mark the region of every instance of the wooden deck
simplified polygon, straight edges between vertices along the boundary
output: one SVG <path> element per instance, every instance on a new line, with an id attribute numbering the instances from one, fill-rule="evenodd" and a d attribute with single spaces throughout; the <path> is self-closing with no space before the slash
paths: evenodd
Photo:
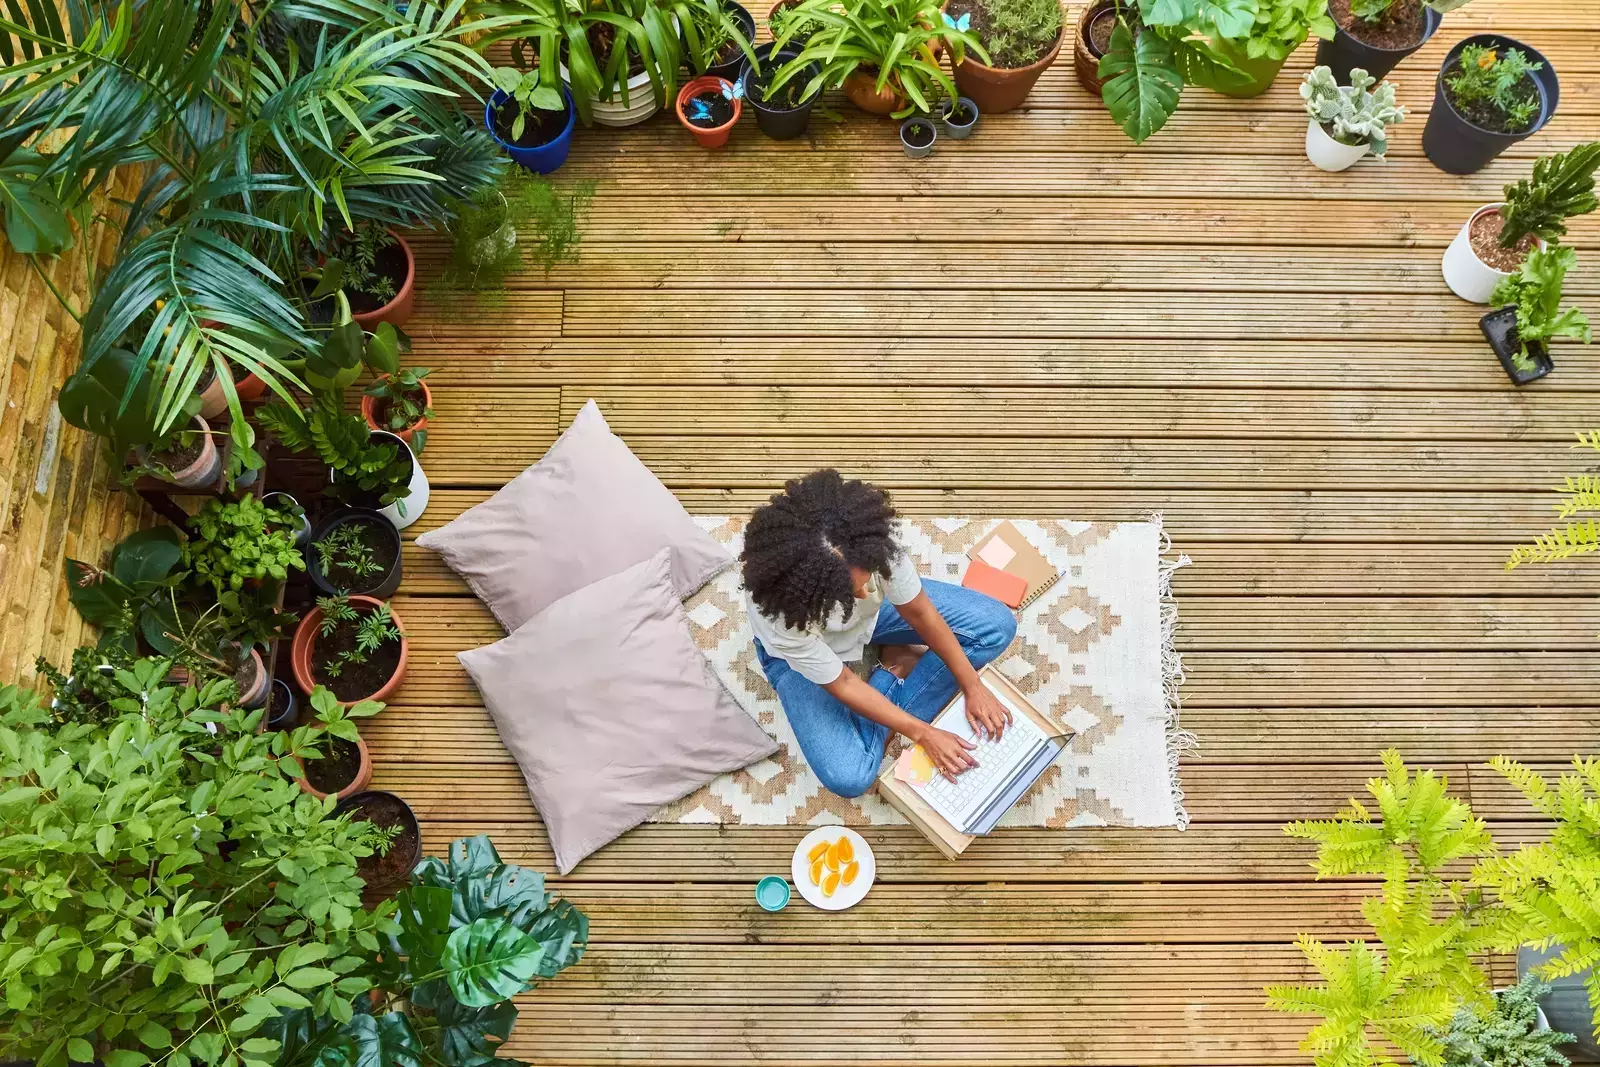
<path id="1" fill-rule="evenodd" d="M 1374 771 L 1383 745 L 1445 770 L 1507 843 L 1538 835 L 1527 811 L 1483 762 L 1498 752 L 1548 766 L 1593 749 L 1600 704 L 1600 565 L 1503 572 L 1506 548 L 1552 520 L 1550 485 L 1593 462 L 1570 449 L 1572 431 L 1596 426 L 1600 357 L 1564 347 L 1552 380 L 1521 392 L 1510 387 L 1477 330 L 1478 311 L 1447 294 L 1437 261 L 1462 220 L 1540 154 L 1600 136 L 1600 16 L 1591 0 L 1476 0 L 1395 75 L 1413 118 L 1398 130 L 1389 161 L 1326 176 L 1305 162 L 1297 83 L 1313 52 L 1304 48 L 1265 98 L 1240 103 L 1191 89 L 1170 128 L 1135 150 L 1061 63 L 1035 89 L 1030 110 L 984 122 L 970 143 L 941 143 L 931 161 L 905 161 L 891 126 L 850 111 L 840 128 L 817 119 L 812 142 L 768 142 L 747 117 L 726 152 L 705 154 L 666 116 L 633 131 L 580 131 L 565 177 L 600 179 L 578 264 L 521 279 L 500 305 L 414 319 L 415 361 L 433 367 L 439 414 L 426 454 L 434 501 L 416 531 L 443 523 L 534 462 L 588 396 L 693 512 L 746 510 L 788 477 L 828 463 L 891 487 L 906 512 L 1127 519 L 1158 509 L 1195 565 L 1178 574 L 1185 725 L 1199 736 L 1202 758 L 1184 763 L 1190 831 L 1000 831 L 951 864 L 906 828 L 870 831 L 881 880 L 862 907 L 830 917 L 799 904 L 769 917 L 751 899 L 758 876 L 786 870 L 797 830 L 646 825 L 589 859 L 561 888 L 593 917 L 593 943 L 582 965 L 528 997 L 509 1052 L 541 1064 L 793 1063 L 1247 1065 L 1299 1063 L 1304 1021 L 1265 1012 L 1261 986 L 1301 975 L 1294 934 L 1355 935 L 1364 885 L 1313 883 L 1307 847 L 1280 834 L 1282 821 L 1329 813 Z M 410 799 L 435 850 L 456 835 L 490 832 L 508 858 L 549 870 L 549 846 L 517 773 L 452 653 L 500 637 L 492 620 L 433 557 L 408 547 L 400 610 L 412 633 L 411 676 L 392 707 L 368 728 L 381 785 Z M 1419 142 L 1438 62 L 1454 40 L 1491 27 L 1543 49 L 1561 75 L 1562 107 L 1551 128 L 1469 179 L 1443 175 L 1423 159 Z M 1570 288 L 1600 318 L 1600 226 L 1592 216 L 1573 228 L 1585 262 Z M 440 247 L 423 241 L 424 281 Z"/>

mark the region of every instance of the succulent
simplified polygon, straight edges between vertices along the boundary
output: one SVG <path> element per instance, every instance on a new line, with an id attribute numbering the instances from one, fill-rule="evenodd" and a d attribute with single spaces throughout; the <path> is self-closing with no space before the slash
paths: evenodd
<path id="1" fill-rule="evenodd" d="M 1403 121 L 1408 111 L 1395 103 L 1395 87 L 1385 80 L 1375 91 L 1368 91 L 1377 81 L 1360 67 L 1351 70 L 1351 86 L 1338 86 L 1330 67 L 1318 66 L 1308 72 L 1300 88 L 1308 113 L 1327 129 L 1336 140 L 1349 145 L 1368 144 L 1374 156 L 1382 160 L 1387 149 L 1386 127 Z"/>
<path id="2" fill-rule="evenodd" d="M 1535 162 L 1531 178 L 1505 186 L 1505 203 L 1500 210 L 1503 225 L 1499 242 L 1505 247 L 1514 247 L 1529 235 L 1553 242 L 1567 233 L 1565 219 L 1595 211 L 1600 204 L 1595 195 L 1595 172 L 1600 166 L 1600 140 L 1578 145 L 1565 153 L 1540 158 Z"/>

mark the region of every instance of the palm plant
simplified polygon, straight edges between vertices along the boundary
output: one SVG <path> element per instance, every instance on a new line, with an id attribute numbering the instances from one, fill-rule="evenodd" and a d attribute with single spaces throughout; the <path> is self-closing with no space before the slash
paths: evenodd
<path id="1" fill-rule="evenodd" d="M 1103 80 L 1102 97 L 1114 120 L 1137 145 L 1162 128 L 1175 111 L 1185 84 L 1220 90 L 1242 87 L 1250 82 L 1218 46 L 1218 41 L 1237 51 L 1245 51 L 1244 40 L 1253 33 L 1258 13 L 1257 0 L 1117 0 L 1117 20 L 1106 54 L 1100 59 L 1099 74 Z"/>
<path id="2" fill-rule="evenodd" d="M 800 53 L 776 71 L 765 88 L 769 96 L 814 63 L 820 67 L 799 95 L 804 100 L 825 87 L 838 87 L 856 73 L 872 76 L 876 93 L 893 92 L 901 104 L 892 112 L 895 118 L 932 111 L 939 100 L 960 95 L 940 61 L 939 49 L 948 47 L 957 63 L 969 48 L 987 64 L 991 57 L 974 35 L 947 22 L 936 0 L 806 0 L 794 7 L 773 47 L 774 56 L 801 30 L 811 33 Z"/>
<path id="3" fill-rule="evenodd" d="M 91 283 L 90 305 L 79 310 L 57 295 L 82 325 L 83 360 L 75 377 L 104 383 L 97 366 L 117 349 L 129 354 L 114 417 L 143 420 L 142 436 L 169 431 L 208 368 L 224 384 L 238 453 L 248 457 L 253 440 L 232 385 L 235 366 L 255 374 L 287 402 L 302 384 L 290 354 L 311 344 L 296 275 L 340 227 L 432 224 L 447 218 L 447 203 L 491 179 L 502 164 L 492 140 L 446 105 L 458 89 L 468 91 L 488 67 L 460 38 L 481 28 L 460 18 L 465 0 L 415 0 L 401 8 L 380 0 L 289 0 L 257 6 L 250 0 L 146 0 L 107 7 L 93 0 L 62 0 L 63 21 L 51 3 L 7 4 L 0 31 L 0 109 L 22 109 L 34 145 L 59 143 L 58 150 L 35 157 L 1 140 L 8 234 L 41 253 L 63 250 L 59 210 L 85 224 L 93 197 L 120 166 L 144 165 L 147 177 L 129 205 L 111 269 Z"/>

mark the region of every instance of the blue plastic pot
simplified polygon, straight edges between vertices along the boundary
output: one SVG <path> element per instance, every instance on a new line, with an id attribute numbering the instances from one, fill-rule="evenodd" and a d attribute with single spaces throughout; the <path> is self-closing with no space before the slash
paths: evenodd
<path id="1" fill-rule="evenodd" d="M 515 162 L 537 174 L 549 174 L 560 168 L 567 160 L 576 119 L 575 107 L 570 91 L 563 86 L 562 93 L 566 108 L 566 125 L 558 136 L 545 144 L 534 147 L 520 147 L 503 141 L 494 130 L 494 113 L 511 98 L 502 90 L 496 90 L 486 103 L 484 117 L 486 127 L 495 140 Z"/>

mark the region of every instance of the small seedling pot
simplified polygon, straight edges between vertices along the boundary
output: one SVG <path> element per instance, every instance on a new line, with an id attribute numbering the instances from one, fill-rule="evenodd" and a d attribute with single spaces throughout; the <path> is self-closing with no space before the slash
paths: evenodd
<path id="1" fill-rule="evenodd" d="M 181 469 L 171 470 L 171 477 L 164 480 L 181 488 L 200 488 L 215 485 L 222 472 L 222 456 L 216 445 L 208 424 L 204 418 L 196 416 L 190 426 L 201 434 L 200 440 L 201 450 L 198 456 L 189 464 Z M 141 462 L 148 461 L 150 453 L 147 447 L 140 446 L 136 451 Z"/>
<path id="2" fill-rule="evenodd" d="M 727 142 L 732 129 L 737 123 L 742 112 L 741 101 L 736 98 L 729 100 L 732 110 L 732 117 L 719 126 L 710 128 L 697 126 L 690 122 L 685 111 L 686 105 L 693 97 L 708 91 L 724 92 L 731 89 L 733 84 L 729 78 L 707 75 L 692 79 L 681 88 L 676 100 L 676 112 L 680 122 L 692 134 L 702 147 L 712 149 L 723 147 Z"/>
<path id="3" fill-rule="evenodd" d="M 280 678 L 273 678 L 271 685 L 267 713 L 263 716 L 260 731 L 290 731 L 298 724 L 298 704 L 293 688 Z"/>
<path id="4" fill-rule="evenodd" d="M 1518 367 L 1516 360 L 1521 348 L 1517 330 L 1517 312 L 1515 307 L 1505 307 L 1485 314 L 1480 320 L 1480 326 L 1506 373 L 1514 384 L 1523 386 L 1546 376 L 1553 370 L 1553 362 L 1546 347 L 1539 343 L 1530 344 L 1527 350 L 1532 367 Z"/>
<path id="5" fill-rule="evenodd" d="M 385 574 L 367 579 L 371 584 L 364 588 L 347 588 L 324 575 L 320 555 L 314 546 L 307 553 L 307 575 L 319 596 L 333 596 L 347 593 L 387 600 L 398 590 L 403 577 L 401 536 L 387 516 L 372 509 L 351 507 L 337 510 L 324 517 L 314 529 L 311 541 L 315 543 L 343 525 L 359 522 L 375 532 L 374 536 L 386 540 L 393 553 L 394 562 Z"/>
<path id="6" fill-rule="evenodd" d="M 1555 113 L 1559 98 L 1559 83 L 1553 68 L 1542 54 L 1515 40 L 1496 34 L 1476 34 L 1456 44 L 1447 55 L 1437 75 L 1435 100 L 1424 129 L 1422 143 L 1426 155 L 1435 166 L 1448 173 L 1461 175 L 1475 173 L 1513 145 L 1540 131 Z M 1464 117 L 1450 100 L 1446 85 L 1446 78 L 1465 48 L 1477 45 L 1491 47 L 1499 51 L 1514 48 L 1526 54 L 1531 61 L 1542 66 L 1530 74 L 1540 98 L 1540 112 L 1532 126 L 1524 131 L 1512 134 L 1484 129 Z"/>
<path id="7" fill-rule="evenodd" d="M 1021 106 L 1042 74 L 1054 63 L 1072 26 L 1065 3 L 1062 3 L 1062 29 L 1048 53 L 1033 63 L 1019 68 L 1004 68 L 985 65 L 969 55 L 954 64 L 952 70 L 953 79 L 960 94 L 976 102 L 982 113 L 992 115 L 1008 112 Z"/>
<path id="8" fill-rule="evenodd" d="M 291 646 L 291 667 L 297 685 L 308 695 L 314 690 L 316 684 L 312 668 L 312 657 L 323 615 L 322 608 L 312 608 L 302 618 L 295 631 Z M 391 676 L 378 690 L 359 699 L 340 701 L 346 706 L 368 700 L 384 701 L 399 687 L 405 676 L 409 650 L 408 637 L 401 636 L 398 663 Z M 350 596 L 351 606 L 371 610 L 381 605 L 382 601 L 366 596 Z M 399 615 L 390 610 L 396 626 L 404 633 L 405 627 Z"/>
<path id="9" fill-rule="evenodd" d="M 740 76 L 745 87 L 745 97 L 754 112 L 758 127 L 769 137 L 779 140 L 793 139 L 802 136 L 808 128 L 810 114 L 820 93 L 814 93 L 796 108 L 785 110 L 768 105 L 758 98 L 754 85 L 755 74 L 747 60 Z M 755 49 L 763 71 L 770 71 L 789 62 L 800 53 L 796 50 L 787 48 L 773 55 L 773 44 L 767 43 Z M 817 73 L 820 64 L 813 62 L 793 79 L 804 85 Z"/>
<path id="10" fill-rule="evenodd" d="M 1424 26 L 1422 39 L 1412 46 L 1396 49 L 1379 48 L 1362 42 L 1350 34 L 1341 26 L 1337 26 L 1334 39 L 1319 41 L 1315 64 L 1330 67 L 1338 84 L 1349 85 L 1351 69 L 1361 68 L 1380 81 L 1398 64 L 1428 41 L 1437 32 L 1443 16 L 1433 8 L 1423 5 Z"/>
<path id="11" fill-rule="evenodd" d="M 721 0 L 721 6 L 730 14 L 738 25 L 747 42 L 753 42 L 755 37 L 755 19 L 748 10 L 734 0 Z M 736 81 L 748 61 L 741 49 L 734 57 L 726 61 L 710 65 L 704 73 L 708 76 L 718 77 L 731 81 Z"/>
<path id="12" fill-rule="evenodd" d="M 370 429 L 376 431 L 385 429 L 376 420 L 377 398 L 363 393 L 361 400 L 361 411 Z M 410 446 L 417 431 L 427 429 L 428 419 L 424 416 L 400 431 L 389 431 Z M 433 403 L 431 390 L 426 381 L 418 381 L 423 393 L 424 408 L 431 408 Z M 381 375 L 380 379 L 387 379 L 389 375 Z"/>
<path id="13" fill-rule="evenodd" d="M 940 116 L 945 134 L 952 139 L 965 139 L 969 137 L 978 123 L 979 111 L 977 104 L 965 96 L 958 98 L 957 104 L 964 105 L 968 113 L 968 121 L 959 124 L 951 120 L 957 107 L 947 100 L 941 105 Z"/>
<path id="14" fill-rule="evenodd" d="M 1315 118 L 1309 118 L 1305 144 L 1308 159 L 1319 169 L 1329 172 L 1339 172 L 1349 168 L 1369 153 L 1370 145 L 1365 144 L 1353 146 L 1342 143 L 1329 134 Z"/>
<path id="15" fill-rule="evenodd" d="M 1103 54 L 1092 45 L 1091 28 L 1095 21 L 1105 12 L 1115 13 L 1117 0 L 1094 0 L 1081 10 L 1074 32 L 1074 70 L 1080 85 L 1088 92 L 1097 97 L 1101 95 L 1103 84 L 1098 72 L 1099 64 Z"/>
<path id="16" fill-rule="evenodd" d="M 364 330 L 372 331 L 381 323 L 387 323 L 398 329 L 408 321 L 413 312 L 416 265 L 412 249 L 403 237 L 391 230 L 390 235 L 396 241 L 405 261 L 405 275 L 402 284 L 397 287 L 397 296 L 381 307 L 372 311 L 352 315 L 352 319 Z"/>
<path id="17" fill-rule="evenodd" d="M 1472 303 L 1485 305 L 1489 303 L 1496 288 L 1511 272 L 1503 271 L 1492 266 L 1480 259 L 1473 247 L 1470 234 L 1473 224 L 1480 216 L 1499 209 L 1503 204 L 1496 203 L 1481 207 L 1469 218 L 1447 248 L 1442 261 L 1442 272 L 1449 288 L 1459 297 Z"/>
<path id="18" fill-rule="evenodd" d="M 494 129 L 494 114 L 511 99 L 503 90 L 496 90 L 485 105 L 484 122 L 491 135 L 513 161 L 536 174 L 549 174 L 560 168 L 568 158 L 576 119 L 576 110 L 570 90 L 563 86 L 561 91 L 566 109 L 566 120 L 563 130 L 553 139 L 541 145 L 523 147 L 502 140 Z"/>
<path id="19" fill-rule="evenodd" d="M 899 130 L 900 139 L 907 157 L 913 159 L 927 158 L 932 152 L 937 139 L 937 125 L 931 118 L 922 118 L 908 118 L 901 123 Z M 915 144 L 910 136 L 910 131 L 913 126 L 926 128 L 928 136 L 924 144 Z"/>

